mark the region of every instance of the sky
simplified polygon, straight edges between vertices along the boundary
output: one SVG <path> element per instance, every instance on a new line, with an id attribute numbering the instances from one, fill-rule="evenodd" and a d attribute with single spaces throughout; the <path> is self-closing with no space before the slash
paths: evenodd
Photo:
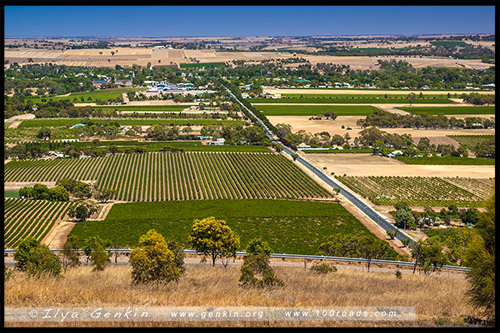
<path id="1" fill-rule="evenodd" d="M 495 33 L 495 6 L 490 6 L 4 6 L 4 37 L 177 37 L 200 36 L 302 36 L 325 35 L 372 35 L 383 34 L 400 35 L 474 33 Z"/>

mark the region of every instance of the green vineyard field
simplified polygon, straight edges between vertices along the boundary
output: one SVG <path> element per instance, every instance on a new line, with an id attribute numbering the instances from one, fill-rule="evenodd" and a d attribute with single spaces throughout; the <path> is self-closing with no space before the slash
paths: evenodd
<path id="1" fill-rule="evenodd" d="M 4 248 L 16 248 L 20 241 L 27 236 L 32 236 L 38 240 L 42 241 L 54 224 L 65 216 L 71 204 L 70 202 L 61 202 L 41 200 L 33 200 L 13 198 L 4 198 Z"/>
<path id="2" fill-rule="evenodd" d="M 330 202 L 279 200 L 234 200 L 220 199 L 218 200 L 176 201 L 129 203 L 119 203 L 114 205 L 104 221 L 88 221 L 76 224 L 69 235 L 75 235 L 82 239 L 97 235 L 123 247 L 136 246 L 140 236 L 151 229 L 155 229 L 166 237 L 172 237 L 186 248 L 191 248 L 188 239 L 194 220 L 212 216 L 226 221 L 230 228 L 240 236 L 240 250 L 244 251 L 250 240 L 258 238 L 269 243 L 275 253 L 315 254 L 322 243 L 327 241 L 330 236 L 337 234 L 376 237 L 359 221 L 340 204 Z M 391 250 L 388 256 L 393 258 L 398 254 Z"/>
<path id="3" fill-rule="evenodd" d="M 432 206 L 447 207 L 453 204 L 459 207 L 479 207 L 493 189 L 493 185 L 489 182 L 475 179 L 454 177 L 456 178 L 422 177 L 378 176 L 337 176 L 336 178 L 360 195 L 378 205 L 394 205 L 402 201 L 406 202 L 411 206 Z"/>
<path id="4" fill-rule="evenodd" d="M 270 199 L 280 198 L 285 199 L 329 198 L 333 195 L 317 183 L 291 161 L 282 155 L 270 153 L 206 152 L 162 153 L 153 152 L 140 154 L 118 154 L 97 158 L 75 159 L 62 159 L 27 161 L 12 161 L 5 165 L 4 182 L 43 182 L 56 181 L 65 177 L 96 182 L 98 187 L 118 190 L 114 199 L 133 202 L 146 201 L 217 199 L 253 199 L 257 198 Z"/>

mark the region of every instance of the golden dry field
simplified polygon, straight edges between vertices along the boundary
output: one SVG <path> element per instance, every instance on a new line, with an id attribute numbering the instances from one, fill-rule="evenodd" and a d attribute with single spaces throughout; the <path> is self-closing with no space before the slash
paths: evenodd
<path id="1" fill-rule="evenodd" d="M 9 326 L 59 326 L 63 327 L 92 326 L 145 326 L 158 327 L 181 326 L 225 326 L 318 327 L 375 327 L 423 327 L 446 325 L 457 326 L 463 325 L 463 316 L 477 316 L 476 311 L 468 304 L 465 292 L 468 287 L 468 281 L 460 277 L 411 274 L 411 270 L 402 270 L 402 279 L 397 279 L 394 273 L 370 272 L 346 269 L 324 275 L 297 267 L 274 267 L 277 277 L 284 281 L 284 288 L 274 290 L 248 289 L 237 286 L 240 273 L 239 266 L 228 266 L 226 271 L 221 265 L 213 267 L 206 264 L 189 266 L 178 282 L 160 286 L 131 285 L 131 268 L 127 266 L 112 266 L 99 273 L 92 272 L 88 266 L 68 270 L 63 278 L 33 278 L 17 271 L 5 282 L 4 307 L 186 307 L 232 307 L 325 307 L 416 306 L 416 320 L 404 322 L 318 321 L 283 321 L 189 322 L 179 323 L 166 321 L 162 322 L 85 322 L 5 323 Z"/>

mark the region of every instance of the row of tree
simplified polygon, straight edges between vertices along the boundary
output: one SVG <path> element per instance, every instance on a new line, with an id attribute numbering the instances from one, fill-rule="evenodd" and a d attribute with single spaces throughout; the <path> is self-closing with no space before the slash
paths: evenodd
<path id="1" fill-rule="evenodd" d="M 495 128 L 495 122 L 494 118 L 468 117 L 464 119 L 458 119 L 454 117 L 449 117 L 442 115 L 429 115 L 425 114 L 421 115 L 404 115 L 386 112 L 378 110 L 368 115 L 367 115 L 365 119 L 359 119 L 356 124 L 359 126 L 364 127 L 373 126 L 381 128 L 426 128 L 424 129 L 457 128 L 471 129 L 480 128 Z"/>

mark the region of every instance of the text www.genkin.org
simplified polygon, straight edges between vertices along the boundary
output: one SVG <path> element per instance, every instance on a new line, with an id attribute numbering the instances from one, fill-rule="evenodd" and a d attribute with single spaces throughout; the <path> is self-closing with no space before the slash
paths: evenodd
<path id="1" fill-rule="evenodd" d="M 48 307 L 26 308 L 5 308 L 4 316 L 5 322 L 64 322 L 87 321 L 226 321 L 304 321 L 311 320 L 334 321 L 409 321 L 416 320 L 416 306 L 343 307 L 209 307 L 128 307 Z"/>

